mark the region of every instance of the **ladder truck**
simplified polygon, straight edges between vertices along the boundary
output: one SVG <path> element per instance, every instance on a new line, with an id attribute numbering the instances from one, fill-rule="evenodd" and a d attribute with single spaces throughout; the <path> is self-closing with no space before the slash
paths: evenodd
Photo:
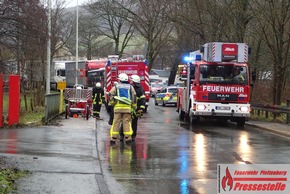
<path id="1" fill-rule="evenodd" d="M 186 68 L 186 77 L 181 78 L 184 82 L 184 87 L 179 87 L 177 102 L 177 110 L 180 120 L 190 120 L 192 124 L 197 124 L 201 118 L 212 118 L 224 122 L 230 120 L 237 123 L 237 126 L 244 126 L 245 122 L 250 116 L 250 112 L 251 108 L 250 103 L 250 84 L 248 62 L 249 47 L 244 43 L 234 43 L 212 42 L 203 45 L 200 49 L 189 54 L 189 62 Z"/>

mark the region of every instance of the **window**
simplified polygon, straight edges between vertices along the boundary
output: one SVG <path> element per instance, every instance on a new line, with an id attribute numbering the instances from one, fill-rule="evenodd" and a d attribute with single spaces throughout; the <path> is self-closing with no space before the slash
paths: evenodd
<path id="1" fill-rule="evenodd" d="M 177 88 L 168 88 L 168 93 L 177 93 Z"/>
<path id="2" fill-rule="evenodd" d="M 65 76 L 65 70 L 64 69 L 61 69 L 57 70 L 57 76 Z"/>
<path id="3" fill-rule="evenodd" d="M 163 87 L 165 85 L 158 83 L 154 84 L 151 84 L 151 87 L 158 88 Z"/>
<path id="4" fill-rule="evenodd" d="M 200 75 L 199 79 L 200 83 L 219 83 L 238 84 L 248 84 L 248 72 L 247 67 L 243 66 L 238 66 L 233 64 L 225 65 L 215 65 L 210 64 L 206 65 L 201 65 L 200 68 Z M 238 75 L 239 79 L 235 79 Z"/>

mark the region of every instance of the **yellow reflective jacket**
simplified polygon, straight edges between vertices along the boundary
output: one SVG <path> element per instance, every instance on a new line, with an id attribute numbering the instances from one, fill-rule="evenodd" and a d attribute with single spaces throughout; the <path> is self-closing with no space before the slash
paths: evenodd
<path id="1" fill-rule="evenodd" d="M 109 93 L 110 98 L 110 102 L 111 101 L 115 100 L 114 111 L 116 113 L 131 113 L 131 108 L 136 109 L 136 94 L 135 90 L 130 84 L 126 83 L 119 83 L 119 84 L 112 88 Z"/>

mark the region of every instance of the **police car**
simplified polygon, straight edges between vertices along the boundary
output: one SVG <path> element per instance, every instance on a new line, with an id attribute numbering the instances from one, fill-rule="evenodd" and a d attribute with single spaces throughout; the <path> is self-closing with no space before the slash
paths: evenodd
<path id="1" fill-rule="evenodd" d="M 177 97 L 178 87 L 174 86 L 169 86 L 164 88 L 160 91 L 160 92 L 156 94 L 154 98 L 155 104 L 156 105 L 163 104 L 161 105 L 165 106 L 169 104 L 174 104 L 176 107 L 177 103 Z"/>
<path id="2" fill-rule="evenodd" d="M 161 82 L 155 82 L 151 83 L 150 89 L 150 93 L 151 97 L 154 97 L 156 94 L 157 93 L 159 92 L 165 87 L 163 83 Z"/>

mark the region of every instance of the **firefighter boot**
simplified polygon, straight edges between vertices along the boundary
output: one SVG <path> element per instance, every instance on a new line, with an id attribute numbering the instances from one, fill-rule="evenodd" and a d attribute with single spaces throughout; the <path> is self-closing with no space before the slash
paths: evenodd
<path id="1" fill-rule="evenodd" d="M 132 142 L 132 138 L 129 136 L 125 136 L 125 141 L 127 145 L 130 145 Z"/>
<path id="2" fill-rule="evenodd" d="M 117 141 L 118 138 L 114 137 L 112 137 L 110 141 L 110 143 L 111 145 L 115 145 Z"/>

